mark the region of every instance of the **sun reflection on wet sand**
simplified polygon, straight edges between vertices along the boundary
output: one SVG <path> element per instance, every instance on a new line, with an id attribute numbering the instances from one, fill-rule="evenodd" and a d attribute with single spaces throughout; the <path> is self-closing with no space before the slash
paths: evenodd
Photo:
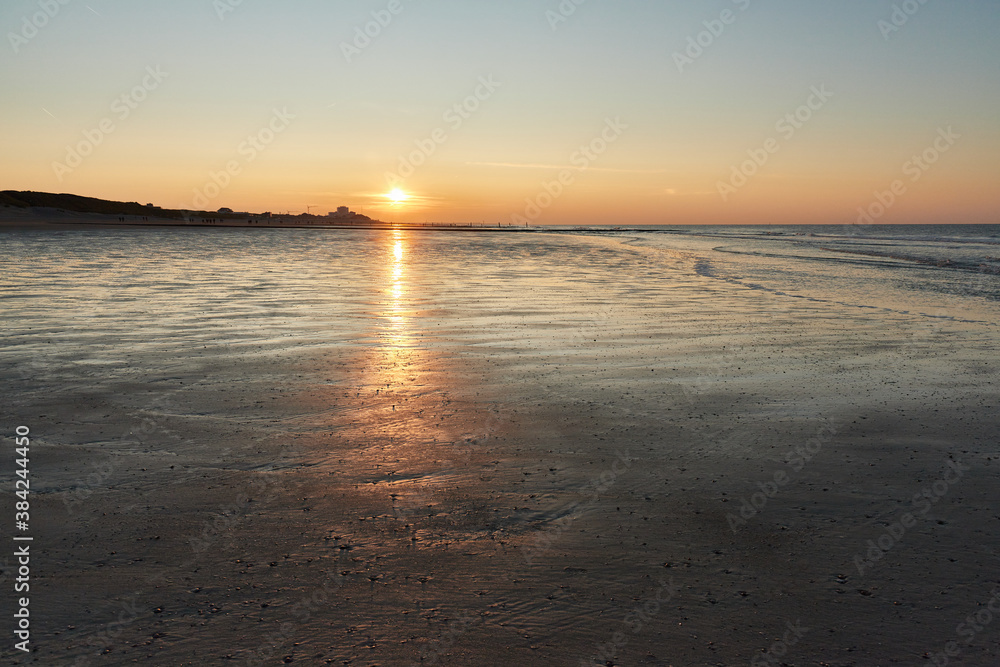
<path id="1" fill-rule="evenodd" d="M 389 324 L 384 349 L 388 351 L 409 347 L 412 343 L 412 333 L 408 328 L 408 311 L 406 299 L 408 295 L 407 283 L 406 250 L 406 244 L 405 231 L 397 230 L 392 234 L 390 259 L 388 267 L 389 278 L 386 293 L 389 299 L 381 316 L 387 320 Z"/>
<path id="2" fill-rule="evenodd" d="M 376 387 L 379 392 L 397 393 L 409 384 L 413 384 L 415 367 L 423 361 L 423 356 L 414 327 L 414 307 L 410 271 L 407 263 L 410 241 L 405 231 L 396 230 L 384 240 L 385 250 L 384 286 L 380 290 L 378 321 L 379 334 L 375 348 L 370 351 L 366 385 Z M 396 411 L 397 406 L 393 405 L 391 411 Z"/>
<path id="3" fill-rule="evenodd" d="M 479 445 L 497 430 L 497 416 L 476 401 L 470 374 L 459 351 L 426 325 L 447 295 L 440 292 L 441 267 L 425 270 L 428 239 L 407 230 L 393 230 L 371 235 L 372 258 L 366 268 L 368 280 L 357 285 L 368 308 L 362 346 L 330 347 L 324 354 L 327 383 L 311 386 L 308 400 L 316 407 L 315 434 L 311 472 L 316 475 L 317 493 L 338 495 L 342 502 L 357 503 L 352 515 L 362 516 L 364 531 L 351 527 L 355 540 L 372 540 L 384 546 L 400 536 L 407 550 L 433 550 L 456 541 L 471 540 L 485 528 L 477 520 L 467 525 L 454 523 L 458 489 L 465 489 L 459 509 L 466 507 L 470 488 L 478 498 L 482 491 L 479 476 L 486 462 Z M 480 498 L 477 507 L 485 507 L 486 499 Z"/>
<path id="4" fill-rule="evenodd" d="M 427 297 L 418 294 L 420 279 L 411 266 L 414 240 L 406 230 L 394 230 L 377 236 L 379 265 L 375 267 L 374 304 L 372 331 L 368 346 L 359 351 L 354 365 L 359 373 L 352 382 L 355 387 L 355 398 L 362 399 L 352 407 L 352 426 L 345 435 L 355 441 L 377 449 L 380 453 L 376 458 L 391 454 L 408 458 L 416 454 L 413 444 L 434 442 L 440 430 L 430 417 L 437 412 L 443 391 L 448 391 L 440 380 L 447 375 L 439 373 L 434 356 L 428 351 L 418 317 L 421 300 Z M 366 454 L 360 463 L 373 464 Z"/>
<path id="5" fill-rule="evenodd" d="M 368 306 L 362 345 L 348 348 L 331 347 L 325 356 L 335 362 L 327 367 L 339 378 L 324 387 L 313 389 L 317 409 L 316 428 L 346 446 L 342 463 L 350 461 L 354 474 L 377 475 L 388 466 L 398 467 L 414 457 L 422 457 L 428 448 L 419 445 L 432 444 L 440 433 L 440 420 L 435 421 L 431 415 L 439 415 L 443 392 L 449 388 L 441 382 L 450 375 L 441 371 L 438 357 L 427 347 L 425 335 L 418 315 L 428 297 L 419 277 L 411 266 L 415 240 L 405 229 L 374 233 L 369 239 L 372 250 L 366 272 L 370 280 L 357 283 L 357 289 L 368 291 L 360 295 Z M 324 445 L 316 455 L 326 460 L 332 453 Z M 323 405 L 337 405 L 332 411 Z"/>

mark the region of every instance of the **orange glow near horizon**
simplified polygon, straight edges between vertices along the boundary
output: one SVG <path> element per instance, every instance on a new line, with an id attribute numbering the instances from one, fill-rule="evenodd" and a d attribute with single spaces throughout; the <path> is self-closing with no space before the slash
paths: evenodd
<path id="1" fill-rule="evenodd" d="M 993 194 L 992 174 L 980 160 L 966 165 L 957 149 L 915 182 L 907 181 L 900 170 L 904 160 L 885 160 L 852 168 L 846 159 L 831 174 L 831 164 L 816 172 L 806 163 L 763 171 L 723 202 L 716 185 L 727 177 L 730 169 L 701 167 L 701 171 L 627 174 L 592 170 L 572 173 L 574 183 L 549 203 L 547 190 L 560 174 L 558 169 L 472 167 L 446 164 L 425 168 L 411 186 L 422 195 L 401 190 L 369 195 L 374 189 L 357 174 L 346 175 L 344 192 L 328 194 L 320 188 L 297 191 L 310 176 L 297 171 L 294 164 L 260 165 L 211 202 L 208 211 L 224 206 L 240 211 L 305 211 L 305 203 L 318 205 L 312 212 L 334 210 L 342 204 L 377 219 L 399 222 L 510 222 L 513 216 L 524 216 L 537 225 L 580 224 L 852 224 L 859 208 L 870 204 L 897 179 L 904 179 L 908 191 L 878 220 L 881 224 L 1000 223 L 1000 201 Z M 185 185 L 162 181 L 154 189 L 139 183 L 134 170 L 93 169 L 65 184 L 28 182 L 24 173 L 5 173 L 7 166 L 0 166 L 3 189 L 63 192 L 120 201 L 150 202 L 165 208 L 194 209 L 192 202 L 176 195 Z M 673 156 L 696 163 L 697 157 Z M 323 180 L 340 180 L 334 173 Z"/>
<path id="2" fill-rule="evenodd" d="M 186 4 L 120 3 L 98 21 L 88 11 L 85 30 L 77 20 L 53 20 L 0 64 L 7 95 L 0 97 L 0 189 L 61 193 L 196 211 L 296 212 L 335 211 L 341 206 L 387 222 L 478 222 L 539 225 L 848 224 L 900 178 L 907 187 L 877 223 L 1000 222 L 995 176 L 1000 170 L 1000 88 L 995 84 L 999 61 L 1000 3 L 920 3 L 919 18 L 885 39 L 875 27 L 887 12 L 873 3 L 826 4 L 733 2 L 738 23 L 682 68 L 675 58 L 719 13 L 701 3 L 590 3 L 554 31 L 536 2 L 466 3 L 460 13 L 442 4 L 410 13 L 359 57 L 342 58 L 336 45 L 373 19 L 360 3 L 245 3 L 223 25 L 206 2 L 197 21 Z M 23 3 L 3 3 L 0 16 L 9 27 L 22 25 Z M 719 190 L 741 168 L 753 173 L 726 198 Z M 907 173 L 907 164 L 928 155 L 928 169 Z M 257 42 L 274 48 L 246 50 Z M 516 47 L 507 27 L 517 27 Z"/>

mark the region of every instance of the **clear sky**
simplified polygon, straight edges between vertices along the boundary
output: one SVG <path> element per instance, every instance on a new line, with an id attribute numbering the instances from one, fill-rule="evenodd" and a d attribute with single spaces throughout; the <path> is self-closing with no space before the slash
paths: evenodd
<path id="1" fill-rule="evenodd" d="M 882 223 L 1000 223 L 1000 4 L 995 0 L 734 0 L 503 0 L 385 0 L 342 2 L 311 0 L 5 0 L 0 6 L 0 189 L 54 191 L 183 208 L 324 212 L 343 204 L 384 220 L 513 221 L 560 224 L 850 223 L 864 211 Z M 407 198 L 394 203 L 385 194 L 396 188 Z"/>

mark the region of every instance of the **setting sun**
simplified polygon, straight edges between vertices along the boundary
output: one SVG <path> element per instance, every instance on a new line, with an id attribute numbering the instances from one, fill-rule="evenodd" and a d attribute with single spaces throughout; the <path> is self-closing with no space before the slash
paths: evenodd
<path id="1" fill-rule="evenodd" d="M 396 188 L 387 194 L 387 196 L 393 203 L 398 204 L 405 201 L 409 199 L 409 195 L 400 189 Z"/>
<path id="2" fill-rule="evenodd" d="M 2 487 L 16 486 L 0 580 L 12 580 L 0 664 L 79 664 L 100 653 L 111 664 L 324 664 L 609 665 L 1000 665 L 1000 384 L 1000 0 L 446 1 L 0 0 L 0 148 L 0 344 Z"/>

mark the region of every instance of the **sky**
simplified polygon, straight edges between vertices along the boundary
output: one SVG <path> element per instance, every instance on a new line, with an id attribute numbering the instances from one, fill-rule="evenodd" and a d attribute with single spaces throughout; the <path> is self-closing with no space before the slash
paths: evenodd
<path id="1" fill-rule="evenodd" d="M 641 0 L 388 0 L 337 2 L 314 0 L 5 0 L 0 7 L 0 189 L 63 192 L 184 209 L 327 213 L 342 205 L 386 221 L 500 222 L 504 224 L 711 224 L 1000 223 L 1000 4 L 994 0 Z"/>

